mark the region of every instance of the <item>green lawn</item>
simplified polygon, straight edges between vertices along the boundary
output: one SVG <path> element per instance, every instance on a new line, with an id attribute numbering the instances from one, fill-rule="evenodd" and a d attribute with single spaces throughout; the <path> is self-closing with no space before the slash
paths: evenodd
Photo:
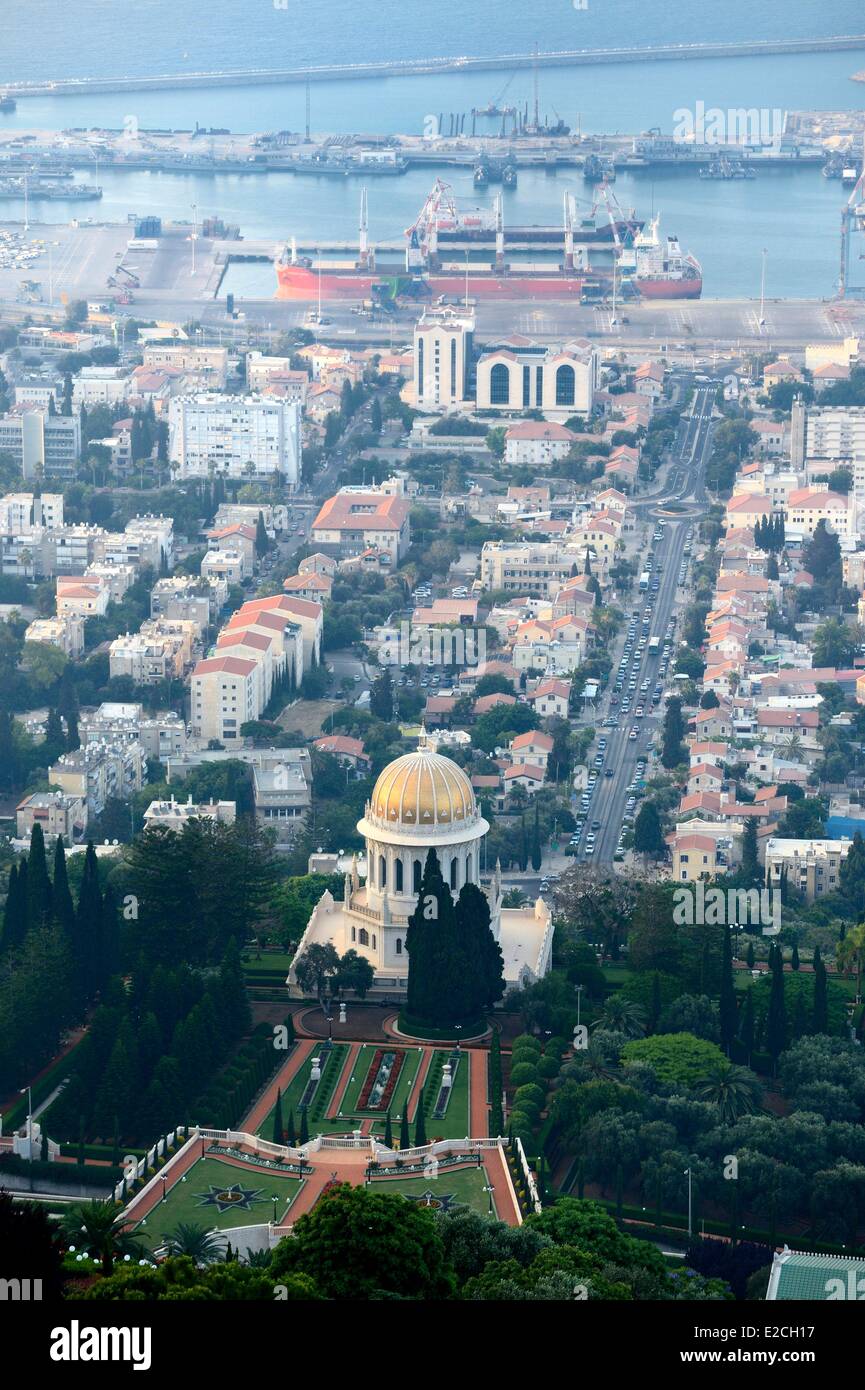
<path id="1" fill-rule="evenodd" d="M 166 1196 L 135 1229 L 135 1235 L 152 1248 L 161 1244 L 165 1234 L 170 1232 L 180 1223 L 199 1225 L 211 1229 L 227 1230 L 234 1227 L 264 1223 L 272 1219 L 274 1210 L 272 1196 L 278 1197 L 276 1208 L 277 1220 L 281 1219 L 299 1192 L 302 1184 L 299 1178 L 280 1175 L 269 1169 L 258 1170 L 237 1165 L 228 1160 L 208 1156 L 197 1161 L 180 1180 L 168 1187 Z M 238 1187 L 245 1195 L 239 1200 L 221 1205 L 214 1198 L 233 1187 Z"/>
<path id="2" fill-rule="evenodd" d="M 328 1098 L 321 1108 L 322 1114 L 318 1116 L 318 1104 L 314 1106 L 316 1117 L 311 1113 L 307 1116 L 310 1137 L 318 1133 L 344 1132 L 347 1128 L 345 1120 L 328 1120 L 324 1115 L 334 1090 L 343 1084 L 342 1072 L 349 1052 L 348 1044 L 334 1044 L 329 1065 L 333 1070 L 324 1074 L 321 1080 Z M 299 1140 L 300 1124 L 300 1113 L 298 1106 L 310 1077 L 313 1053 L 306 1060 L 282 1096 L 282 1113 L 284 1126 L 288 1125 L 289 1113 L 293 1111 L 296 1136 Z M 273 1141 L 273 1109 L 255 1131 L 263 1138 Z"/>
<path id="3" fill-rule="evenodd" d="M 442 1168 L 437 1177 L 391 1178 L 373 1178 L 370 1185 L 384 1192 L 399 1192 L 406 1196 L 422 1197 L 431 1192 L 433 1201 L 451 1199 L 451 1203 L 469 1206 L 480 1213 L 487 1214 L 489 1210 L 489 1196 L 483 1189 L 489 1180 L 484 1166 L 451 1170 Z M 504 1205 L 504 1193 L 501 1201 L 497 1202 L 499 1195 L 493 1192 L 493 1206 L 497 1210 Z"/>

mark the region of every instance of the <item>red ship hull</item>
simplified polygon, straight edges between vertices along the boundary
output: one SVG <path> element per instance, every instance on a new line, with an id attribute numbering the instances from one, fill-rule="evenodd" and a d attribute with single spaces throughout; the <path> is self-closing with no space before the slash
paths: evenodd
<path id="1" fill-rule="evenodd" d="M 641 297 L 648 299 L 669 299 L 673 300 L 690 299 L 700 299 L 703 285 L 702 278 L 692 279 L 666 280 L 635 280 L 634 283 Z"/>
<path id="2" fill-rule="evenodd" d="M 585 279 L 581 274 L 557 272 L 547 275 L 495 274 L 467 277 L 458 274 L 436 273 L 420 277 L 414 282 L 409 275 L 405 277 L 407 284 L 422 284 L 428 288 L 430 298 L 446 295 L 462 298 L 468 293 L 470 298 L 507 300 L 580 298 Z M 360 271 L 340 273 L 324 271 L 320 278 L 320 292 L 322 300 L 362 299 L 372 297 L 374 288 L 384 286 L 401 277 L 365 273 Z M 319 277 L 316 271 L 303 266 L 287 264 L 278 266 L 278 285 L 277 298 L 312 302 L 317 300 L 319 293 Z"/>

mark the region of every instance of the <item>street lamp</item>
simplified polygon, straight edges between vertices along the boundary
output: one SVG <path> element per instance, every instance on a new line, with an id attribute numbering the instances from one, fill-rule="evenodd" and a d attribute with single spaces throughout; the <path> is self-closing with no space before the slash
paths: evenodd
<path id="1" fill-rule="evenodd" d="M 488 1194 L 489 1214 L 491 1217 L 495 1215 L 493 1204 L 493 1199 L 494 1185 L 489 1184 L 484 1186 L 483 1190 Z"/>
<path id="2" fill-rule="evenodd" d="M 692 1237 L 693 1232 L 692 1223 L 692 1171 L 690 1167 L 684 1170 L 684 1174 L 688 1179 L 688 1229 L 689 1241 Z"/>
<path id="3" fill-rule="evenodd" d="M 278 1198 L 276 1195 L 272 1195 L 273 1213 L 273 1223 L 275 1226 L 277 1219 L 277 1206 Z"/>
<path id="4" fill-rule="evenodd" d="M 162 1185 L 162 1200 L 164 1203 L 167 1199 L 167 1179 L 163 1175 L 161 1179 Z"/>
<path id="5" fill-rule="evenodd" d="M 26 1137 L 29 1143 L 32 1139 L 32 1092 L 30 1084 L 25 1087 L 20 1089 L 19 1094 L 24 1095 L 26 1091 L 28 1098 L 27 1126 Z"/>

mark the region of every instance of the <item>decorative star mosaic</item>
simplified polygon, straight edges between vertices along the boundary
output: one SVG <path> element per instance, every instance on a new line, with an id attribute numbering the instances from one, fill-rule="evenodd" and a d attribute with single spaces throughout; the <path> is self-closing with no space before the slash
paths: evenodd
<path id="1" fill-rule="evenodd" d="M 414 1194 L 410 1195 L 404 1194 L 409 1201 L 422 1206 L 445 1211 L 449 1210 L 454 1203 L 454 1194 L 434 1194 L 431 1189 L 418 1195 Z"/>
<path id="2" fill-rule="evenodd" d="M 236 1209 L 241 1210 L 250 1210 L 259 1198 L 263 1189 L 244 1189 L 238 1184 L 234 1184 L 227 1188 L 211 1185 L 208 1193 L 199 1194 L 198 1203 L 201 1207 L 216 1206 L 219 1213 Z"/>

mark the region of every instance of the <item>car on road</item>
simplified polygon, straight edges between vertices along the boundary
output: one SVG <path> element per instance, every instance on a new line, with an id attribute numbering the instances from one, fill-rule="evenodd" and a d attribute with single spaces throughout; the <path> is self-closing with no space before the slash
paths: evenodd
<path id="1" fill-rule="evenodd" d="M 612 778 L 615 774 L 614 769 L 610 768 L 606 768 L 604 774 L 606 778 Z"/>
<path id="2" fill-rule="evenodd" d="M 634 741 L 638 738 L 638 731 L 636 727 L 633 727 L 630 731 L 629 736 L 629 740 Z"/>

